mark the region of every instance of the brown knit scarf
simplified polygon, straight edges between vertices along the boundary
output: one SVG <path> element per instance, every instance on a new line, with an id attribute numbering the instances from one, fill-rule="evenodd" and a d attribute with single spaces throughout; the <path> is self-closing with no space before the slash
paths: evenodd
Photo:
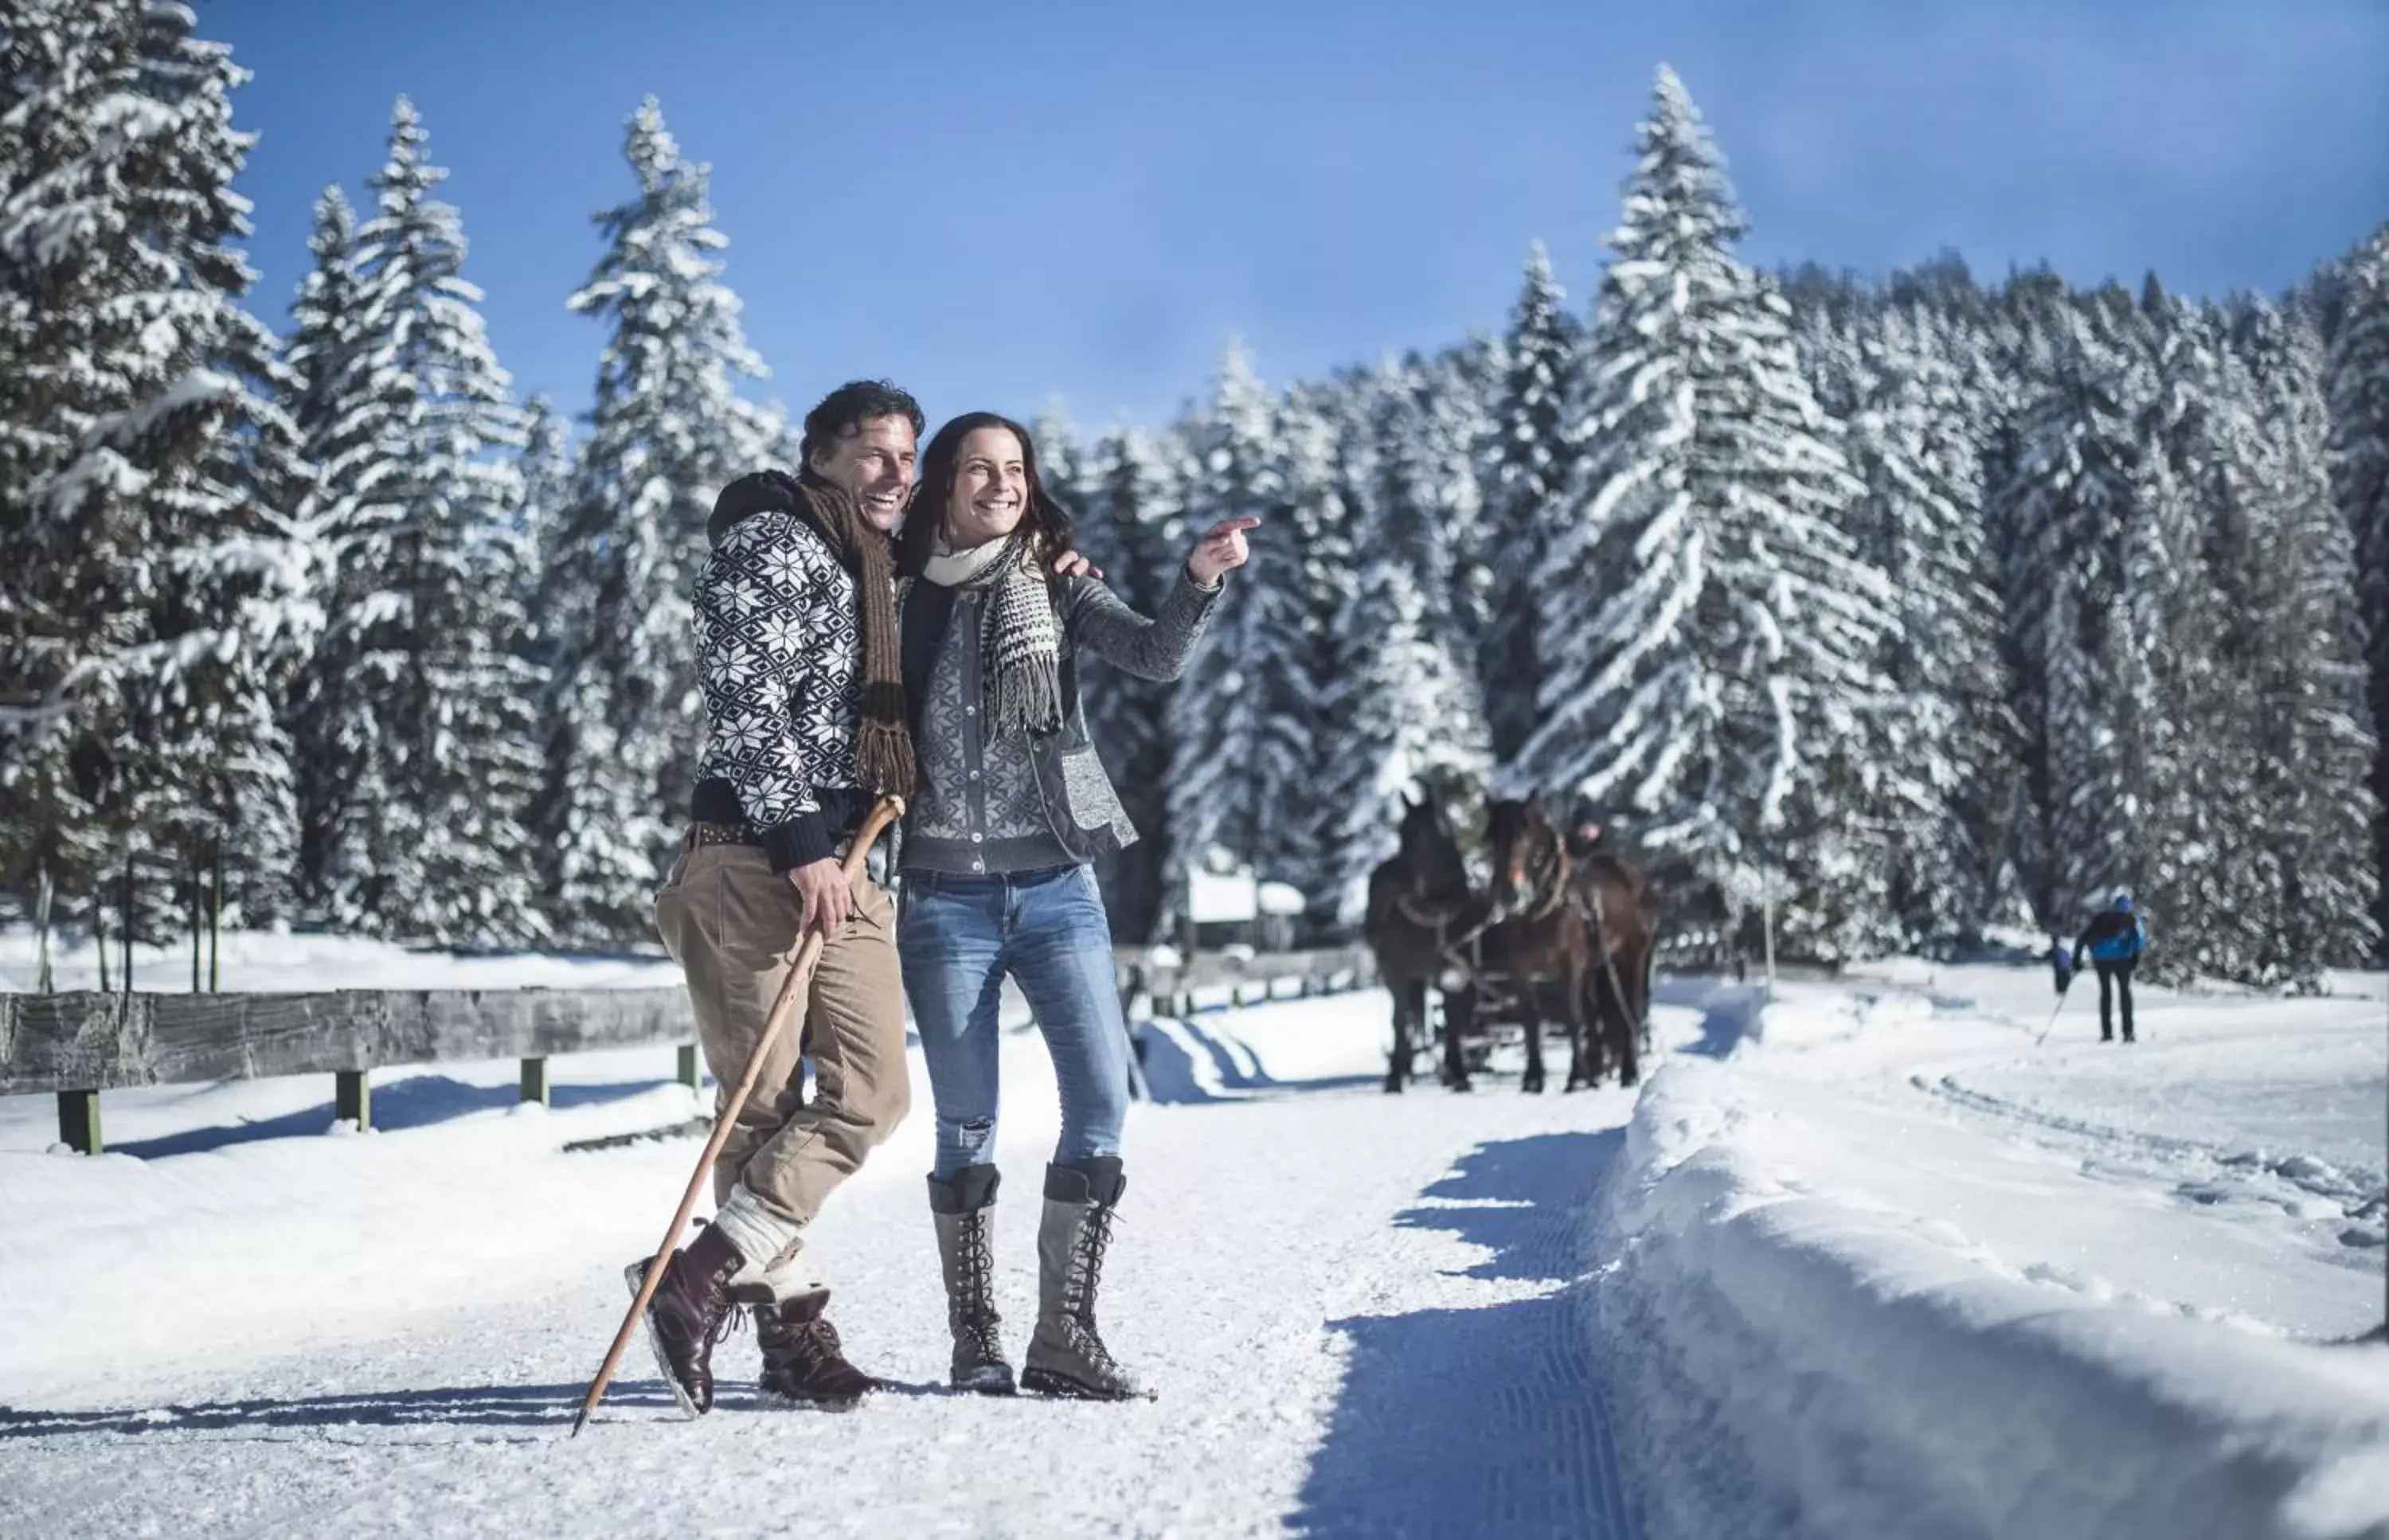
<path id="1" fill-rule="evenodd" d="M 916 783 L 915 760 L 904 707 L 900 632 L 895 611 L 891 541 L 864 518 L 850 494 L 809 471 L 796 478 L 779 471 L 755 472 L 734 482 L 719 496 L 709 525 L 709 536 L 718 542 L 732 525 L 755 513 L 777 509 L 796 514 L 815 532 L 855 579 L 858 592 L 864 691 L 855 751 L 855 770 L 862 785 L 880 794 L 913 798 Z"/>

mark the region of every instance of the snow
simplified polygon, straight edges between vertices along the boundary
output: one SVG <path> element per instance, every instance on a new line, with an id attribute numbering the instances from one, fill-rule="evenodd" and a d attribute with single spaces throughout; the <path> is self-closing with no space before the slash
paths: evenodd
<path id="1" fill-rule="evenodd" d="M 2101 1047 L 2078 996 L 2043 1046 L 2047 971 L 1900 962 L 1775 989 L 1662 978 L 1659 1067 L 1643 1090 L 1524 1097 L 1498 1072 L 1471 1095 L 1380 1093 L 1387 1007 L 1374 991 L 1154 1021 L 1126 1145 L 1131 1180 L 1103 1301 L 1106 1336 L 1160 1391 L 1150 1405 L 1095 1406 L 947 1395 L 942 1302 L 921 1188 L 932 1130 L 923 1106 L 829 1206 L 814 1240 L 850 1350 L 892 1387 L 851 1418 L 766 1411 L 752 1401 L 750 1336 L 728 1339 L 722 1409 L 686 1423 L 637 1355 L 593 1429 L 567 1443 L 570 1410 L 622 1308 L 619 1266 L 653 1244 L 698 1148 L 688 1137 L 566 1153 L 565 1143 L 681 1122 L 693 1109 L 664 1047 L 556 1059 L 553 1109 L 517 1107 L 511 1061 L 377 1075 L 376 1133 L 330 1139 L 329 1077 L 109 1092 L 109 1156 L 50 1154 L 51 1098 L 0 1099 L 0 1534 L 222 1534 L 360 1523 L 445 1534 L 769 1532 L 1697 1535 L 2343 1535 L 2389 1527 L 2389 1348 L 2341 1344 L 2381 1320 L 2384 978 L 2343 974 L 2322 999 L 2140 992 L 2140 1044 Z M 1051 1067 L 1033 1031 L 1005 1036 L 1000 1292 L 1016 1354 L 1033 1314 L 1034 1183 L 1058 1123 Z M 575 974 L 631 982 L 645 962 L 442 957 L 301 936 L 227 938 L 241 976 L 310 988 L 379 968 L 496 985 Z M 32 942 L 0 935 L 11 972 Z"/>
<path id="2" fill-rule="evenodd" d="M 230 992 L 301 992 L 330 989 L 458 989 L 530 987 L 567 989 L 678 986 L 681 971 L 658 950 L 653 954 L 561 954 L 498 951 L 462 953 L 321 933 L 224 930 L 218 937 L 219 986 Z M 165 947 L 137 944 L 133 948 L 135 988 L 182 993 L 191 979 L 191 946 L 186 937 Z M 88 935 L 52 933 L 55 987 L 61 991 L 97 988 L 99 957 Z M 38 939 L 30 926 L 0 927 L 0 989 L 27 986 L 36 974 Z M 112 987 L 121 988 L 120 938 L 109 937 L 108 962 Z"/>
<path id="3" fill-rule="evenodd" d="M 1278 882 L 1262 882 L 1257 886 L 1257 905 L 1261 915 L 1299 916 L 1305 912 L 1308 902 L 1299 889 L 1290 885 Z"/>
<path id="4" fill-rule="evenodd" d="M 2376 1534 L 2389 1512 L 2389 1353 L 2339 1344 L 2381 1322 L 2384 1049 L 2380 1005 L 2370 999 L 2216 1001 L 2142 991 L 2140 1045 L 2097 1045 L 2079 1001 L 2044 1047 L 2032 1045 L 2048 999 L 2045 974 L 1942 968 L 1923 988 L 1887 982 L 1718 990 L 1703 997 L 1702 1052 L 1679 1056 L 1646 1088 L 1595 1228 L 1594 1253 L 1610 1270 L 1587 1302 L 1588 1337 L 1616 1402 L 1662 1415 L 1618 1418 L 1629 1477 L 1653 1530 L 1664 1534 L 2152 1535 Z"/>
<path id="5" fill-rule="evenodd" d="M 1258 910 L 1257 885 L 1250 871 L 1220 874 L 1195 867 L 1186 873 L 1188 912 L 1195 923 L 1231 923 L 1253 920 Z"/>

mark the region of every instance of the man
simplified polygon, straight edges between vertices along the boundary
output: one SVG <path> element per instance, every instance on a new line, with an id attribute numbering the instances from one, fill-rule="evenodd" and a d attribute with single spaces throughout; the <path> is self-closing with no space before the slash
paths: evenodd
<path id="1" fill-rule="evenodd" d="M 1582 859 L 1602 848 L 1604 833 L 1600 812 L 1591 799 L 1579 795 L 1574 800 L 1566 838 L 1568 852 L 1572 858 Z"/>
<path id="2" fill-rule="evenodd" d="M 712 546 L 695 592 L 698 668 L 709 729 L 681 853 L 656 903 L 658 930 L 686 975 L 701 1045 L 719 1086 L 738 1081 L 807 933 L 826 937 L 800 1023 L 784 1028 L 714 1167 L 718 1212 L 694 1241 L 671 1257 L 645 1317 L 652 1348 L 685 1410 L 699 1416 L 712 1405 L 711 1354 L 740 1302 L 754 1305 L 766 1394 L 803 1404 L 852 1405 L 874 1382 L 848 1361 L 824 1311 L 828 1297 L 801 1256 L 806 1230 L 830 1194 L 896 1126 L 909 1107 L 903 1015 L 889 897 L 875 882 L 847 883 L 838 857 L 879 795 L 911 795 L 914 771 L 903 709 L 888 538 L 910 496 L 923 414 L 910 395 L 885 382 L 852 382 L 829 394 L 805 419 L 798 477 L 770 470 L 739 478 L 721 492 L 708 528 Z M 814 1060 L 815 1095 L 803 1097 L 799 1041 Z"/>
<path id="3" fill-rule="evenodd" d="M 2102 1042 L 2114 1041 L 2113 997 L 2120 992 L 2123 1042 L 2135 1042 L 2131 977 L 2147 940 L 2140 917 L 2134 912 L 2132 897 L 2128 889 L 2116 889 L 2110 909 L 2094 917 L 2078 940 L 2071 961 L 2077 968 L 2086 957 L 2099 975 Z"/>

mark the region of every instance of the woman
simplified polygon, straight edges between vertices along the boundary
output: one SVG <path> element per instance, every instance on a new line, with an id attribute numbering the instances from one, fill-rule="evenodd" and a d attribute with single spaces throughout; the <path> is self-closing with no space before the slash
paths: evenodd
<path id="1" fill-rule="evenodd" d="M 1171 679 L 1182 672 L 1257 519 L 1226 519 L 1204 535 L 1156 618 L 1140 617 L 1094 578 L 1047 575 L 1073 538 L 1068 515 L 1041 489 L 1028 432 L 996 414 L 971 414 L 947 424 L 931 441 L 898 552 L 905 697 L 920 768 L 919 789 L 901 845 L 902 903 L 897 946 L 936 1101 L 937 1153 L 929 1188 L 949 1303 L 954 1385 L 986 1394 L 1012 1394 L 1016 1381 L 1000 1343 L 991 1277 L 1001 981 L 1009 974 L 1026 997 L 1054 1060 L 1064 1114 L 1059 1142 L 1045 1173 L 1039 1243 L 1040 1308 L 1019 1385 L 1048 1394 L 1115 1400 L 1143 1394 L 1099 1338 L 1095 1299 L 1115 1207 L 1125 1189 L 1118 1144 L 1128 1100 L 1130 1044 L 1115 985 L 1109 929 L 1091 862 L 1136 838 L 1087 735 L 1076 663 L 1084 649 L 1141 678 Z"/>

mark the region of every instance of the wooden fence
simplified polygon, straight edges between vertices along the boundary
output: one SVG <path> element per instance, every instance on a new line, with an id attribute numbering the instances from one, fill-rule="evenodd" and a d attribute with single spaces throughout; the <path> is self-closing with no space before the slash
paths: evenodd
<path id="1" fill-rule="evenodd" d="M 371 1127 L 371 1072 L 388 1066 L 515 1058 L 521 1062 L 521 1100 L 548 1101 L 550 1056 L 594 1050 L 678 1044 L 678 1079 L 693 1088 L 699 1084 L 694 1020 L 684 989 L 676 987 L 587 990 L 519 989 L 269 993 L 0 993 L 0 1095 L 56 1092 L 61 1141 L 88 1154 L 101 1151 L 100 1092 L 120 1088 L 326 1073 L 335 1075 L 335 1116 Z M 1366 953 L 1358 948 L 1278 953 L 1205 952 L 1179 964 L 1170 953 L 1120 948 L 1116 971 L 1125 1006 L 1143 997 L 1161 1014 L 1192 1012 L 1198 994 L 1227 988 L 1231 1004 L 1362 986 L 1371 979 Z"/>
<path id="2" fill-rule="evenodd" d="M 1249 952 L 1237 949 L 1200 952 L 1182 962 L 1173 949 L 1116 948 L 1116 968 L 1126 1011 L 1132 1015 L 1132 1001 L 1139 994 L 1149 999 L 1155 1014 L 1183 1016 L 1194 1012 L 1197 994 L 1227 988 L 1231 1006 L 1278 998 L 1282 988 L 1289 986 L 1296 999 L 1366 986 L 1375 982 L 1373 957 L 1364 946 L 1274 952 Z"/>
<path id="3" fill-rule="evenodd" d="M 370 1071 L 387 1065 L 510 1058 L 521 1060 L 523 1099 L 546 1101 L 549 1055 L 679 1041 L 681 1080 L 696 1085 L 694 1025 L 685 992 L 677 987 L 608 990 L 343 991 L 318 993 L 197 994 L 121 993 L 0 994 L 0 1094 L 57 1093 L 61 1140 L 88 1153 L 102 1148 L 97 1097 L 106 1088 L 329 1072 L 336 1075 L 335 1115 L 371 1126 Z"/>

